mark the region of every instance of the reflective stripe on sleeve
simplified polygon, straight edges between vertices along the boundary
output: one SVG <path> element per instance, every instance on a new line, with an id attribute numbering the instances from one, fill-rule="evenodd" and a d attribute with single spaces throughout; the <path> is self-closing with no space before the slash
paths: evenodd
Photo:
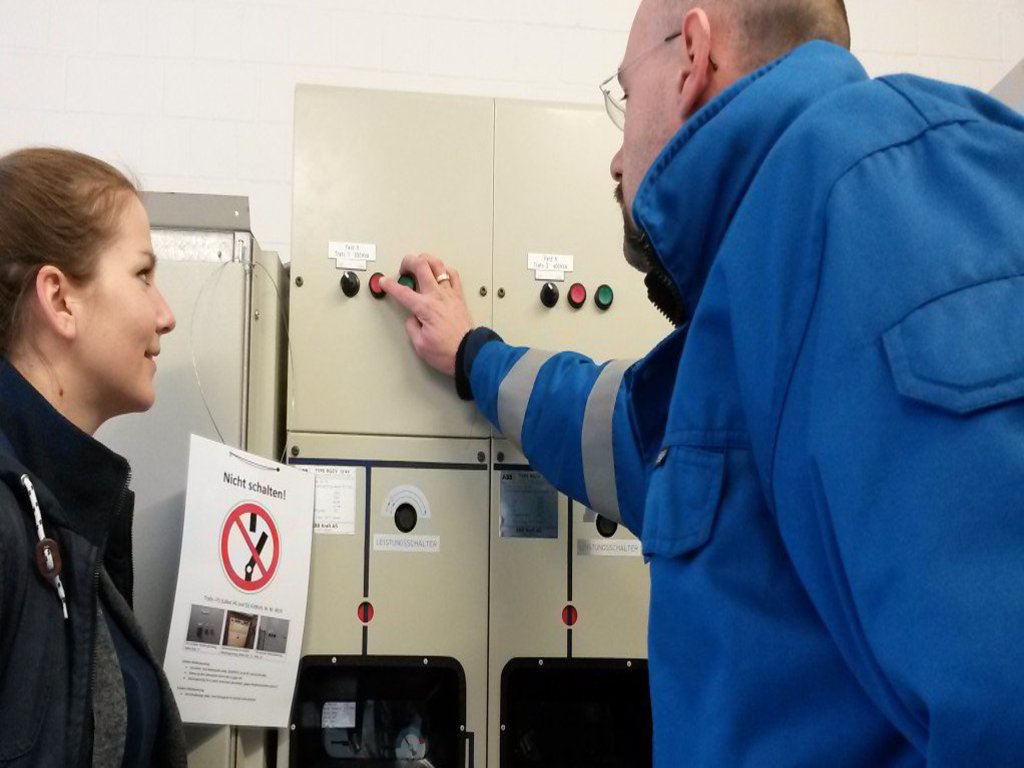
<path id="1" fill-rule="evenodd" d="M 613 417 L 616 399 L 625 373 L 634 361 L 626 360 L 616 360 L 608 363 L 602 370 L 588 397 L 581 434 L 581 451 L 585 485 L 590 507 L 604 517 L 617 522 L 621 522 L 617 493 L 613 446 Z"/>
<path id="2" fill-rule="evenodd" d="M 512 441 L 518 448 L 522 448 L 522 431 L 529 400 L 534 388 L 539 371 L 546 361 L 552 357 L 552 353 L 530 349 L 514 364 L 499 386 L 497 412 L 499 426 L 504 437 Z"/>

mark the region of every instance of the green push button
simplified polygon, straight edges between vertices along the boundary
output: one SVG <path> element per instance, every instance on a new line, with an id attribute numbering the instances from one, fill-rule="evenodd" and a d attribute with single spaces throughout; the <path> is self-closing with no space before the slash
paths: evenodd
<path id="1" fill-rule="evenodd" d="M 408 273 L 404 273 L 399 277 L 398 282 L 402 285 L 413 290 L 416 290 L 417 284 L 414 276 Z"/>
<path id="2" fill-rule="evenodd" d="M 600 310 L 607 310 L 613 302 L 614 298 L 614 293 L 612 288 L 606 284 L 602 284 L 597 290 L 595 294 L 595 302 Z"/>

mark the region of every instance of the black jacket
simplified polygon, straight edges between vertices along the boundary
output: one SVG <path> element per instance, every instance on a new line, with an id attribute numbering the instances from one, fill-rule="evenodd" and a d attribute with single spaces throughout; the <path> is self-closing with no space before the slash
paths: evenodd
<path id="1" fill-rule="evenodd" d="M 90 766 L 93 736 L 92 704 L 97 605 L 102 567 L 129 607 L 132 602 L 131 532 L 133 497 L 129 489 L 130 472 L 127 462 L 62 417 L 7 361 L 0 357 L 0 766 Z M 186 756 L 180 717 L 168 683 L 130 612 L 116 612 L 115 619 L 143 656 L 155 667 L 161 690 L 161 720 L 154 752 L 157 765 L 185 766 Z M 65 590 L 69 619 L 65 621 L 56 588 L 41 577 L 34 558 L 38 539 L 29 498 L 20 481 L 22 474 L 29 475 L 37 496 L 46 535 L 57 541 L 63 562 L 61 579 Z"/>

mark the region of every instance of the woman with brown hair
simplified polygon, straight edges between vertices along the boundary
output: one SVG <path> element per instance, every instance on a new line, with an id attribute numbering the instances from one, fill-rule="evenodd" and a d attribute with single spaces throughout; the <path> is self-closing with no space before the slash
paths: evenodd
<path id="1" fill-rule="evenodd" d="M 132 497 L 128 463 L 91 437 L 99 426 L 114 415 L 147 410 L 155 400 L 153 381 L 162 335 L 174 329 L 174 316 L 155 284 L 155 266 L 148 219 L 135 186 L 112 166 L 85 155 L 58 149 L 26 149 L 0 157 L 0 766 L 184 766 L 186 758 L 180 719 L 170 688 L 132 613 Z"/>

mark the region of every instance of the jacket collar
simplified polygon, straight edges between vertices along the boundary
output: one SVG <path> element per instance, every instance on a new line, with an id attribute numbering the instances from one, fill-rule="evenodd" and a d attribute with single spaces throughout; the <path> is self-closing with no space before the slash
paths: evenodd
<path id="1" fill-rule="evenodd" d="M 735 83 L 687 121 L 657 157 L 640 185 L 633 207 L 634 221 L 646 233 L 662 265 L 681 295 L 687 320 L 693 313 L 708 273 L 733 218 L 752 181 L 780 137 L 797 118 L 821 97 L 847 84 L 866 79 L 866 72 L 849 52 L 828 42 L 816 41 L 805 44 Z"/>
<path id="2" fill-rule="evenodd" d="M 125 503 L 131 501 L 127 491 L 130 473 L 127 461 L 75 426 L 63 416 L 4 358 L 0 356 L 0 429 L 6 437 L 18 463 L 28 469 L 30 476 L 44 485 L 36 488 L 48 519 L 83 536 L 96 546 L 103 546 L 107 534 Z M 47 504 L 50 495 L 57 504 Z M 10 461 L 3 467 L 10 472 Z"/>

